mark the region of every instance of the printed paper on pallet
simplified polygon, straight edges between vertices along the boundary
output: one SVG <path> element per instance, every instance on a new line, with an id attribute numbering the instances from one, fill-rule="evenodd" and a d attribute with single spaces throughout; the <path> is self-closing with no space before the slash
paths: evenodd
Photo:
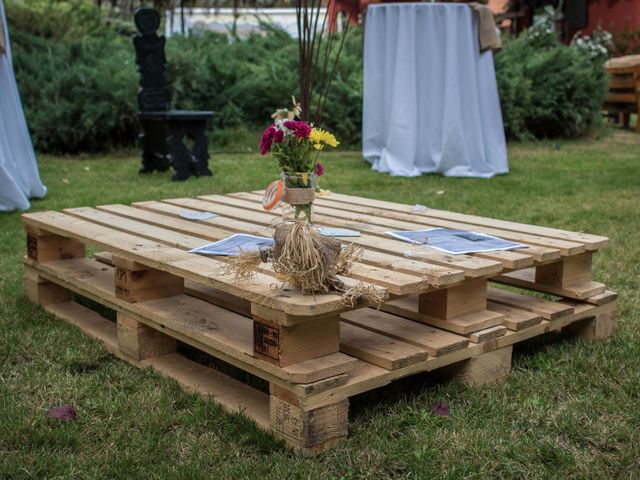
<path id="1" fill-rule="evenodd" d="M 510 250 L 528 247 L 526 245 L 505 240 L 498 237 L 470 231 L 457 230 L 444 228 L 433 228 L 411 231 L 394 231 L 384 232 L 389 235 L 406 242 L 421 245 L 426 245 L 440 251 L 451 254 L 463 254 L 481 252 L 486 252 L 506 250 Z"/>

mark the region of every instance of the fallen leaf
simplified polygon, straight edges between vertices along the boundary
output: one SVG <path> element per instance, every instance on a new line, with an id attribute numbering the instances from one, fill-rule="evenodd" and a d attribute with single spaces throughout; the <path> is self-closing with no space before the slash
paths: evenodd
<path id="1" fill-rule="evenodd" d="M 51 408 L 46 413 L 46 418 L 52 418 L 56 419 L 69 421 L 70 420 L 76 420 L 77 414 L 75 408 L 71 405 L 66 404 Z"/>
<path id="2" fill-rule="evenodd" d="M 449 416 L 449 408 L 446 402 L 442 400 L 440 400 L 433 406 L 432 411 L 433 415 L 437 416 L 441 416 L 445 417 Z"/>
<path id="3" fill-rule="evenodd" d="M 444 190 L 440 190 L 435 193 L 438 195 L 442 195 L 446 192 Z"/>
<path id="4" fill-rule="evenodd" d="M 68 184 L 70 183 L 68 179 L 67 178 L 63 178 L 62 181 L 63 183 Z"/>
<path id="5" fill-rule="evenodd" d="M 88 172 L 92 170 L 91 169 L 89 166 L 85 166 L 84 169 L 84 170 Z"/>

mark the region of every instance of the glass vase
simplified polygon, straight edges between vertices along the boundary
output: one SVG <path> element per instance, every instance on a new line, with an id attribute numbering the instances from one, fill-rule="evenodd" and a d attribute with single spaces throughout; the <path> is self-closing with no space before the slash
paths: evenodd
<path id="1" fill-rule="evenodd" d="M 285 187 L 283 201 L 294 208 L 294 218 L 297 219 L 303 215 L 309 223 L 312 223 L 312 208 L 315 197 L 316 181 L 316 175 L 312 172 L 297 172 L 295 173 L 281 172 L 281 179 Z"/>

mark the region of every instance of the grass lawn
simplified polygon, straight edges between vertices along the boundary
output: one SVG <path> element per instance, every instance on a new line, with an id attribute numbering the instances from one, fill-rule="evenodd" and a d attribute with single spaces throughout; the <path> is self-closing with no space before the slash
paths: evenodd
<path id="1" fill-rule="evenodd" d="M 549 142 L 517 144 L 510 146 L 511 173 L 491 180 L 446 178 L 430 175 L 417 178 L 395 178 L 371 172 L 357 153 L 337 153 L 325 157 L 324 189 L 605 235 L 611 237 L 610 245 L 595 257 L 595 278 L 619 292 L 618 335 L 611 341 L 586 343 L 551 335 L 519 346 L 514 352 L 514 369 L 507 384 L 471 389 L 452 383 L 438 383 L 421 375 L 351 400 L 349 439 L 333 450 L 312 460 L 295 456 L 270 434 L 261 431 L 243 416 L 226 414 L 213 403 L 182 391 L 176 382 L 118 360 L 75 328 L 48 315 L 25 299 L 21 279 L 25 239 L 18 212 L 0 215 L 0 478 L 253 478 L 268 479 L 303 478 L 640 478 L 640 241 L 640 135 L 619 131 L 602 133 L 601 137 L 557 144 Z M 40 168 L 49 196 L 33 203 L 33 210 L 39 210 L 256 189 L 275 178 L 274 162 L 252 154 L 215 154 L 211 163 L 216 176 L 176 184 L 169 181 L 169 174 L 138 176 L 135 152 L 94 157 L 60 158 L 40 156 Z M 45 420 L 44 413 L 50 406 L 71 402 L 80 413 L 76 422 L 60 423 Z M 432 406 L 443 399 L 450 407 L 449 417 L 432 416 Z"/>

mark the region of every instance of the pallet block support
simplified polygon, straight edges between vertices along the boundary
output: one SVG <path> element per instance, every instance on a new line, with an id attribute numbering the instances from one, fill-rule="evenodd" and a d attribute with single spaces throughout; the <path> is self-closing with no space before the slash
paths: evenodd
<path id="1" fill-rule="evenodd" d="M 117 316 L 117 338 L 120 351 L 126 355 L 138 361 L 160 356 L 176 352 L 176 341 L 175 339 L 136 320 L 118 311 Z"/>
<path id="2" fill-rule="evenodd" d="M 614 307 L 608 311 L 603 312 L 594 317 L 581 320 L 569 325 L 563 329 L 563 333 L 589 341 L 607 339 L 614 336 L 616 328 L 616 312 Z"/>
<path id="3" fill-rule="evenodd" d="M 566 258 L 561 261 L 539 266 L 536 268 L 535 281 L 538 283 L 559 288 L 565 288 L 586 283 L 592 281 L 592 251 L 575 256 Z"/>
<path id="4" fill-rule="evenodd" d="M 287 326 L 255 315 L 253 316 L 254 356 L 282 367 L 329 354 L 338 352 L 340 348 L 340 319 L 337 314 L 329 317 L 311 318 L 303 323 Z"/>
<path id="5" fill-rule="evenodd" d="M 487 309 L 487 280 L 482 278 L 480 279 L 469 280 L 463 284 L 419 295 L 418 312 L 442 320 L 447 320 L 459 316 L 484 311 Z"/>
<path id="6" fill-rule="evenodd" d="M 26 226 L 26 234 L 27 254 L 29 258 L 41 263 L 58 260 L 77 258 L 81 258 L 85 256 L 85 249 L 83 244 L 75 239 L 59 236 L 38 228 Z"/>
<path id="7" fill-rule="evenodd" d="M 24 288 L 26 296 L 32 303 L 44 306 L 60 303 L 71 300 L 72 296 L 70 291 L 54 283 L 48 281 L 39 275 L 36 269 L 24 264 Z"/>
<path id="8" fill-rule="evenodd" d="M 115 266 L 114 275 L 114 281 L 116 297 L 132 303 L 184 294 L 184 279 L 166 272 L 147 267 L 136 263 L 113 257 L 113 261 Z"/>
<path id="9" fill-rule="evenodd" d="M 348 433 L 348 409 L 349 401 L 345 399 L 332 404 L 311 409 L 305 409 L 299 406 L 294 397 L 287 391 L 272 384 L 270 388 L 270 412 L 272 428 L 290 446 L 297 450 L 305 456 L 313 455 L 333 446 L 338 442 L 346 437 Z"/>
<path id="10" fill-rule="evenodd" d="M 511 345 L 472 357 L 462 362 L 445 367 L 443 370 L 446 375 L 450 376 L 468 386 L 474 387 L 487 384 L 500 383 L 506 381 L 511 370 L 512 345 Z"/>

